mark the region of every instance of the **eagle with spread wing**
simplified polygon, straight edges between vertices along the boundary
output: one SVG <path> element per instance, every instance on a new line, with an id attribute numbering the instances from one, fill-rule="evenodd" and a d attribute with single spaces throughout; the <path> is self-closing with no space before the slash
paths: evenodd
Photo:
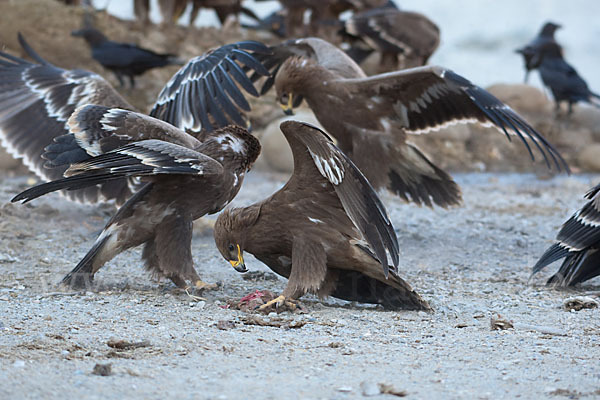
<path id="1" fill-rule="evenodd" d="M 290 279 L 282 295 L 262 306 L 265 309 L 295 300 L 309 291 L 321 297 L 332 296 L 346 300 L 378 304 L 394 309 L 430 309 L 429 305 L 398 275 L 399 247 L 395 233 L 384 206 L 367 180 L 346 155 L 320 130 L 310 125 L 294 121 L 287 121 L 281 124 L 281 129 L 291 148 L 294 160 L 294 172 L 285 186 L 268 198 L 249 207 L 228 209 L 219 215 L 214 230 L 215 242 L 222 255 L 239 272 L 246 272 L 243 253 L 248 252 L 267 265 L 276 273 Z"/>
<path id="2" fill-rule="evenodd" d="M 242 88 L 255 96 L 259 94 L 241 67 L 247 67 L 265 75 L 267 71 L 250 53 L 268 51 L 260 42 L 242 42 L 223 46 L 193 60 L 183 68 L 187 81 L 197 83 L 194 93 L 171 91 L 169 85 L 164 89 L 149 116 L 138 113 L 100 76 L 84 70 L 67 71 L 51 65 L 33 51 L 20 36 L 21 45 L 37 63 L 31 63 L 5 53 L 0 54 L 0 139 L 13 155 L 24 158 L 25 164 L 47 182 L 29 189 L 16 196 L 13 201 L 28 201 L 52 191 L 63 190 L 70 199 L 89 202 L 113 199 L 122 206 L 106 226 L 90 250 L 73 270 L 63 279 L 63 283 L 76 286 L 87 284 L 105 263 L 121 252 L 144 244 L 143 257 L 146 268 L 156 275 L 170 278 L 177 286 L 186 287 L 190 281 L 197 288 L 206 288 L 193 267 L 191 251 L 192 222 L 204 215 L 218 212 L 230 202 L 240 189 L 244 176 L 260 153 L 259 141 L 243 128 L 231 124 L 246 125 L 242 112 L 251 109 L 241 93 Z M 168 97 L 176 92 L 179 98 L 192 95 L 203 107 L 184 111 L 195 120 L 177 118 L 182 114 L 181 103 Z"/>
<path id="3" fill-rule="evenodd" d="M 512 109 L 489 93 L 451 70 L 436 66 L 421 67 L 367 77 L 361 68 L 341 50 L 326 41 L 314 37 L 285 42 L 272 48 L 269 54 L 256 55 L 272 73 L 263 85 L 262 94 L 275 85 L 277 100 L 287 114 L 305 100 L 321 124 L 368 179 L 375 189 L 386 188 L 405 200 L 420 204 L 447 207 L 461 203 L 461 191 L 450 175 L 438 167 L 410 141 L 410 135 L 428 133 L 450 124 L 470 122 L 495 127 L 509 138 L 516 136 L 524 143 L 533 159 L 535 147 L 541 153 L 548 166 L 561 170 L 569 170 L 565 161 L 551 144 Z M 169 90 L 192 90 L 188 82 L 181 80 Z M 189 110 L 199 103 L 192 97 L 187 97 Z M 259 79 L 255 73 L 251 78 Z"/>
<path id="4" fill-rule="evenodd" d="M 240 189 L 245 174 L 250 168 L 260 152 L 260 142 L 243 128 L 231 126 L 215 130 L 202 142 L 178 128 L 152 117 L 122 109 L 87 104 L 77 109 L 67 121 L 69 130 L 83 149 L 96 155 L 83 161 L 71 164 L 62 178 L 33 187 L 15 196 L 12 200 L 27 202 L 50 192 L 63 189 L 76 190 L 133 176 L 140 180 L 142 186 L 125 203 L 109 221 L 90 250 L 73 270 L 62 281 L 65 285 L 81 286 L 89 284 L 96 272 L 108 261 L 123 251 L 144 244 L 142 256 L 147 269 L 156 275 L 170 278 L 178 287 L 187 287 L 189 281 L 197 288 L 207 288 L 194 269 L 191 251 L 192 222 L 204 215 L 218 212 L 232 200 Z"/>
<path id="5" fill-rule="evenodd" d="M 76 108 L 89 104 L 136 111 L 110 84 L 99 75 L 85 70 L 64 70 L 46 61 L 27 44 L 20 34 L 19 40 L 24 50 L 36 62 L 29 62 L 4 52 L 0 52 L 0 142 L 15 158 L 22 158 L 25 165 L 44 181 L 60 179 L 70 164 L 84 161 L 98 154 L 96 147 L 86 149 L 80 145 L 69 129 L 67 121 Z M 189 61 L 181 70 L 186 73 L 186 80 L 197 83 L 194 93 L 170 89 L 182 72 L 175 75 L 174 79 L 159 95 L 150 115 L 198 136 L 233 123 L 243 126 L 247 125 L 243 112 L 251 109 L 240 90 L 245 90 L 253 96 L 260 95 L 242 69 L 244 67 L 263 75 L 269 73 L 253 55 L 269 51 L 265 46 L 257 42 L 248 41 L 225 45 Z M 69 199 L 85 203 L 115 200 L 118 205 L 123 203 L 135 192 L 134 181 L 128 178 L 121 178 L 65 193 Z M 182 103 L 177 100 L 192 96 L 202 107 L 181 110 Z M 183 113 L 194 120 L 179 118 Z M 177 99 L 170 99 L 171 95 L 177 95 Z"/>

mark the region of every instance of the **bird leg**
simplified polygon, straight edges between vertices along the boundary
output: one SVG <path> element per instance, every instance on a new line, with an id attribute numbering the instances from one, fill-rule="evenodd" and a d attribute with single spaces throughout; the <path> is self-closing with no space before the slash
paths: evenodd
<path id="1" fill-rule="evenodd" d="M 281 312 L 286 310 L 286 309 L 293 312 L 300 308 L 300 305 L 298 301 L 291 298 L 286 298 L 283 294 L 277 297 L 258 307 L 258 312 L 268 313 L 272 311 Z"/>
<path id="2" fill-rule="evenodd" d="M 193 288 L 196 290 L 201 290 L 199 291 L 208 290 L 213 290 L 218 288 L 218 285 L 205 282 L 199 279 L 194 282 L 194 284 Z"/>
<path id="3" fill-rule="evenodd" d="M 121 88 L 124 88 L 125 86 L 125 84 L 122 76 L 121 73 L 118 73 L 116 72 L 114 73 L 118 80 Z"/>

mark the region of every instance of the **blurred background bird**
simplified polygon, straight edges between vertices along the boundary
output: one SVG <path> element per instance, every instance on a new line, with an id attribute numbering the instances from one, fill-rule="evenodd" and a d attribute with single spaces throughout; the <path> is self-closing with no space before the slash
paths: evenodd
<path id="1" fill-rule="evenodd" d="M 546 48 L 553 46 L 559 46 L 554 37 L 555 31 L 561 27 L 561 26 L 552 22 L 546 22 L 536 38 L 523 47 L 516 50 L 516 52 L 522 55 L 524 60 L 524 64 L 526 71 L 524 80 L 527 84 L 530 71 L 538 68 L 541 62 L 542 55 Z"/>
<path id="2" fill-rule="evenodd" d="M 600 96 L 590 90 L 586 82 L 570 64 L 564 59 L 562 46 L 554 39 L 554 33 L 561 26 L 552 22 L 546 22 L 537 37 L 524 47 L 516 51 L 523 55 L 526 70 L 525 81 L 527 82 L 529 72 L 535 69 L 539 70 L 540 76 L 543 83 L 551 92 L 555 101 L 555 110 L 559 111 L 561 102 L 568 102 L 568 115 L 572 114 L 574 104 L 580 102 L 588 103 L 600 108 Z"/>
<path id="3" fill-rule="evenodd" d="M 114 73 L 122 87 L 125 85 L 124 78 L 128 78 L 130 83 L 131 88 L 135 87 L 135 76 L 141 75 L 150 69 L 172 65 L 183 65 L 184 61 L 171 54 L 160 54 L 148 49 L 143 48 L 134 44 L 117 42 L 109 40 L 104 34 L 97 29 L 91 26 L 87 26 L 79 30 L 72 31 L 72 36 L 81 37 L 86 41 L 91 50 L 92 57 L 104 67 Z"/>

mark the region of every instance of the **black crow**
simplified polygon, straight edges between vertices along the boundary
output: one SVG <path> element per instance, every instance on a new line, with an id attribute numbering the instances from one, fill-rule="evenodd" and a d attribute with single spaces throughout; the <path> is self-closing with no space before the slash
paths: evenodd
<path id="1" fill-rule="evenodd" d="M 124 82 L 123 77 L 128 77 L 132 88 L 135 86 L 134 76 L 142 74 L 149 69 L 171 65 L 183 65 L 182 61 L 172 54 L 159 54 L 147 49 L 142 48 L 132 44 L 115 42 L 110 40 L 102 33 L 94 28 L 87 27 L 80 30 L 73 31 L 71 36 L 83 37 L 91 48 L 92 52 L 92 57 L 106 68 L 112 71 L 116 76 L 121 86 L 124 86 Z"/>
<path id="2" fill-rule="evenodd" d="M 552 93 L 556 103 L 556 109 L 558 110 L 561 101 L 568 101 L 568 114 L 572 114 L 572 108 L 573 104 L 581 101 L 600 107 L 600 96 L 592 92 L 585 81 L 581 78 L 577 72 L 571 65 L 567 63 L 563 57 L 561 47 L 557 45 L 545 45 L 541 55 L 541 60 L 538 68 L 544 85 L 549 88 Z"/>
<path id="3" fill-rule="evenodd" d="M 541 56 L 545 47 L 554 45 L 559 46 L 554 37 L 554 32 L 562 26 L 552 22 L 546 22 L 539 33 L 538 36 L 522 48 L 516 50 L 516 52 L 522 54 L 524 60 L 526 72 L 524 80 L 527 83 L 529 72 L 539 67 L 541 60 Z"/>

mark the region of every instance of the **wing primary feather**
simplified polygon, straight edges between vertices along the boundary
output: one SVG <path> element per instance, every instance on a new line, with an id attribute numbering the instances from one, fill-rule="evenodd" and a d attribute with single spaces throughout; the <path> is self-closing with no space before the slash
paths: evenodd
<path id="1" fill-rule="evenodd" d="M 235 123 L 241 126 L 245 126 L 245 122 L 240 113 L 238 109 L 231 101 L 229 97 L 225 92 L 217 76 L 214 71 L 211 71 L 207 77 L 208 81 L 212 83 L 215 94 L 215 99 L 219 104 L 224 112 L 228 114 Z"/>
<path id="2" fill-rule="evenodd" d="M 243 95 L 235 85 L 233 81 L 229 76 L 226 69 L 220 64 L 216 68 L 215 73 L 221 82 L 222 86 L 225 91 L 235 102 L 239 107 L 246 111 L 250 111 L 251 109 L 249 104 Z"/>
<path id="3" fill-rule="evenodd" d="M 232 58 L 238 60 L 243 64 L 253 69 L 257 73 L 264 76 L 269 76 L 269 71 L 264 67 L 262 63 L 257 60 L 256 58 L 245 52 L 237 49 L 232 49 Z"/>
<path id="4" fill-rule="evenodd" d="M 18 34 L 18 40 L 20 44 L 25 51 L 29 56 L 40 64 L 49 66 L 53 66 L 53 65 L 44 59 L 38 54 L 33 49 L 27 42 L 24 37 L 19 31 Z"/>
<path id="5" fill-rule="evenodd" d="M 272 54 L 272 50 L 267 46 L 260 42 L 247 40 L 249 41 L 241 41 L 236 43 L 239 48 L 250 51 L 260 54 L 270 55 Z"/>
<path id="6" fill-rule="evenodd" d="M 216 92 L 214 85 L 214 81 L 209 76 L 205 81 L 206 83 L 207 95 L 207 110 L 209 114 L 213 116 L 218 127 L 223 127 L 228 125 L 228 121 L 217 103 L 218 98 Z"/>
<path id="7" fill-rule="evenodd" d="M 514 131 L 515 133 L 524 144 L 525 145 L 530 156 L 532 160 L 536 160 L 535 159 L 533 152 L 530 146 L 520 130 L 514 125 L 509 116 L 503 113 L 495 112 L 495 115 L 504 122 L 504 124 Z M 546 161 L 547 162 L 546 158 L 545 153 L 542 152 Z"/>
<path id="8" fill-rule="evenodd" d="M 259 93 L 254 86 L 252 82 L 235 61 L 229 58 L 225 58 L 224 63 L 229 69 L 231 75 L 235 80 L 244 90 L 250 94 L 255 97 L 259 97 Z"/>
<path id="9" fill-rule="evenodd" d="M 213 126 L 209 120 L 207 112 L 208 108 L 207 100 L 207 96 L 208 96 L 206 87 L 204 81 L 200 81 L 197 83 L 198 91 L 198 95 L 197 99 L 198 99 L 200 103 L 198 107 L 193 107 L 193 108 L 200 120 L 204 129 L 209 132 L 213 130 Z"/>
<path id="10" fill-rule="evenodd" d="M 507 119 L 520 127 L 522 132 L 526 134 L 534 144 L 542 155 L 548 168 L 551 168 L 551 164 L 549 158 L 548 160 L 547 152 L 553 157 L 550 145 L 544 141 L 543 142 L 548 150 L 547 151 L 541 146 L 539 142 L 541 138 L 535 131 L 531 131 L 530 129 L 511 113 L 504 113 Z M 522 141 L 527 145 L 526 139 L 523 135 L 519 135 Z M 531 158 L 533 159 L 533 155 L 530 149 Z M 560 171 L 560 168 L 557 164 L 557 167 Z"/>

